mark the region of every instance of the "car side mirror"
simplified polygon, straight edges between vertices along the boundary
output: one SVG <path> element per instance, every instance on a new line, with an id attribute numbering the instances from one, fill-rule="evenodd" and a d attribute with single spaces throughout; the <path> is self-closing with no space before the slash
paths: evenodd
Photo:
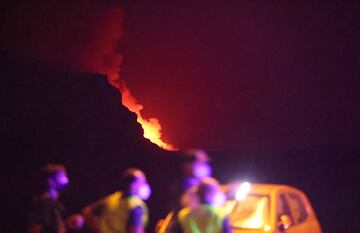
<path id="1" fill-rule="evenodd" d="M 291 227 L 292 223 L 290 216 L 286 215 L 280 215 L 279 219 L 278 228 L 280 232 L 284 232 L 285 231 L 289 228 Z"/>

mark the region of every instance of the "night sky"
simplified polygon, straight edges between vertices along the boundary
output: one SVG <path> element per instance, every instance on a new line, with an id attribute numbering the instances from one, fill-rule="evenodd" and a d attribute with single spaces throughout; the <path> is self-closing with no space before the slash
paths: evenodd
<path id="1" fill-rule="evenodd" d="M 18 56 L 34 57 L 49 63 L 60 64 L 67 69 L 104 73 L 121 65 L 121 79 L 125 81 L 134 95 L 144 107 L 145 116 L 159 118 L 163 128 L 163 135 L 166 140 L 182 149 L 197 147 L 213 150 L 247 150 L 266 151 L 332 144 L 357 144 L 359 126 L 358 93 L 358 50 L 359 32 L 358 14 L 360 6 L 356 1 L 322 3 L 314 1 L 282 1 L 275 3 L 264 1 L 134 1 L 79 1 L 75 3 L 52 3 L 45 0 L 23 3 L 13 3 L 4 20 L 7 32 L 5 39 L 5 49 Z"/>
<path id="2" fill-rule="evenodd" d="M 0 58 L 2 79 L 10 85 L 1 85 L 1 99 L 4 103 L 0 134 L 5 164 L 1 178 L 9 185 L 0 207 L 8 211 L 4 219 L 17 222 L 7 227 L 17 226 L 14 232 L 23 232 L 26 226 L 24 206 L 32 190 L 32 183 L 23 180 L 34 178 L 32 173 L 44 163 L 58 161 L 63 162 L 68 166 L 74 181 L 72 209 L 76 210 L 117 188 L 118 182 L 113 179 L 129 166 L 139 166 L 148 173 L 156 194 L 151 208 L 157 218 L 163 213 L 158 204 L 167 198 L 163 185 L 178 176 L 179 163 L 164 155 L 171 152 L 161 150 L 141 137 L 141 128 L 135 121 L 135 116 L 120 105 L 119 92 L 106 82 L 105 75 L 120 71 L 120 76 L 144 108 L 143 112 L 146 117 L 156 117 L 161 121 L 164 140 L 182 149 L 201 147 L 212 154 L 215 174 L 221 181 L 229 182 L 232 178 L 247 177 L 260 182 L 289 184 L 304 190 L 312 201 L 325 232 L 349 232 L 359 228 L 359 186 L 356 180 L 359 171 L 360 137 L 359 78 L 360 4 L 356 1 L 222 1 L 218 0 L 176 1 L 116 1 L 82 0 L 71 2 L 46 1 L 42 0 L 24 1 L 2 1 Z M 18 220 L 11 217 L 21 211 Z"/>
<path id="3" fill-rule="evenodd" d="M 359 30 L 358 15 L 360 7 L 358 3 L 299 1 L 282 1 L 275 3 L 264 1 L 201 1 L 189 2 L 157 1 L 147 4 L 130 4 L 125 18 L 125 61 L 123 78 L 127 81 L 134 94 L 145 107 L 145 112 L 150 116 L 155 115 L 161 120 L 164 134 L 171 142 L 184 148 L 195 146 L 215 150 L 232 150 L 247 149 L 260 151 L 295 148 L 337 143 L 357 144 L 359 126 L 358 89 L 359 63 L 358 52 Z"/>

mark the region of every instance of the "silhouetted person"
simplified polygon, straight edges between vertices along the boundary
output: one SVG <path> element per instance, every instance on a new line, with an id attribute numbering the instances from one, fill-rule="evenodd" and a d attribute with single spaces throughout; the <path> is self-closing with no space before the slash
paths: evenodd
<path id="1" fill-rule="evenodd" d="M 231 233 L 231 228 L 228 216 L 225 210 L 219 206 L 224 200 L 224 195 L 221 190 L 219 183 L 215 179 L 210 177 L 207 177 L 202 179 L 196 188 L 196 194 L 199 200 L 199 205 L 195 206 L 187 206 L 179 211 L 177 215 L 177 218 L 168 232 L 179 233 Z"/>
<path id="2" fill-rule="evenodd" d="M 190 150 L 185 153 L 183 164 L 183 171 L 184 177 L 182 185 L 182 188 L 183 192 L 184 192 L 190 188 L 197 185 L 202 178 L 211 176 L 212 170 L 210 164 L 209 165 L 210 160 L 208 155 L 205 151 L 197 149 L 193 150 Z"/>
<path id="3" fill-rule="evenodd" d="M 88 226 L 94 233 L 144 233 L 144 231 L 148 221 L 148 208 L 144 201 L 149 198 L 151 191 L 145 175 L 141 170 L 133 168 L 126 170 L 123 174 L 122 178 L 124 188 L 122 192 L 118 191 L 104 198 L 85 208 L 83 212 Z"/>
<path id="4" fill-rule="evenodd" d="M 181 182 L 175 187 L 173 191 L 175 194 L 175 202 L 177 203 L 175 209 L 178 209 L 182 207 L 190 205 L 191 203 L 195 205 L 198 202 L 197 197 L 194 193 L 194 189 L 200 182 L 200 180 L 206 177 L 210 177 L 212 173 L 212 170 L 209 157 L 205 151 L 196 149 L 186 151 L 183 157 L 182 166 L 183 176 Z"/>
<path id="5" fill-rule="evenodd" d="M 58 164 L 47 164 L 42 170 L 42 176 L 43 188 L 41 193 L 33 198 L 29 211 L 29 233 L 64 233 L 68 230 L 66 229 L 73 230 L 81 228 L 83 224 L 83 218 L 79 215 L 74 215 L 65 221 L 65 212 L 64 207 L 59 200 L 61 193 L 65 190 L 69 183 L 69 181 L 65 166 Z"/>

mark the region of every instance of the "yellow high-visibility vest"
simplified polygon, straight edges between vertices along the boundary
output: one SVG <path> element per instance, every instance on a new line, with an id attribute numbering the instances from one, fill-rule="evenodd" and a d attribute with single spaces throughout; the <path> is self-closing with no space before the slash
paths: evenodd
<path id="1" fill-rule="evenodd" d="M 99 225 L 101 233 L 126 233 L 130 212 L 138 206 L 142 207 L 145 212 L 142 217 L 142 221 L 144 226 L 148 223 L 148 209 L 145 203 L 139 198 L 135 196 L 122 197 L 120 192 L 117 192 L 105 198 L 104 203 L 105 207 L 99 219 Z"/>
<path id="2" fill-rule="evenodd" d="M 178 214 L 178 219 L 181 227 L 184 233 L 223 233 L 223 226 L 224 220 L 227 215 L 225 210 L 209 205 L 200 205 L 200 206 L 192 209 L 190 208 L 185 208 L 181 210 Z"/>

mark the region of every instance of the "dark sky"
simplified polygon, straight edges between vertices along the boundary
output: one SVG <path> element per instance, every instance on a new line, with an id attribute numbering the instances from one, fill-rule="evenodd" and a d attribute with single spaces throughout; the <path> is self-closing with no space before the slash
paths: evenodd
<path id="1" fill-rule="evenodd" d="M 137 99 L 145 106 L 144 112 L 147 117 L 158 117 L 163 127 L 163 134 L 167 141 L 181 148 L 200 147 L 210 150 L 271 150 L 300 148 L 337 143 L 345 145 L 356 145 L 359 138 L 358 78 L 359 74 L 359 31 L 358 15 L 360 4 L 355 1 L 328 1 L 324 3 L 312 1 L 217 1 L 213 0 L 187 1 L 123 1 L 123 11 L 117 1 L 82 0 L 75 3 L 56 3 L 39 0 L 13 3 L 5 8 L 3 33 L 4 37 L 3 49 L 17 56 L 25 56 L 60 64 L 67 68 L 102 73 L 121 63 L 121 54 L 123 59 L 122 76 Z"/>
<path id="2" fill-rule="evenodd" d="M 145 112 L 150 116 L 156 116 L 161 120 L 164 134 L 169 141 L 181 147 L 201 147 L 213 150 L 264 150 L 298 148 L 336 143 L 345 144 L 356 144 L 359 130 L 358 88 L 359 64 L 358 50 L 359 32 L 358 13 L 360 9 L 359 3 L 329 1 L 325 3 L 317 3 L 313 1 L 282 1 L 278 2 L 260 1 L 198 1 L 194 3 L 178 1 L 161 1 L 157 3 L 153 2 L 148 4 L 130 4 L 126 7 L 124 41 L 125 53 L 124 78 L 128 83 L 134 94 L 145 107 Z"/>

